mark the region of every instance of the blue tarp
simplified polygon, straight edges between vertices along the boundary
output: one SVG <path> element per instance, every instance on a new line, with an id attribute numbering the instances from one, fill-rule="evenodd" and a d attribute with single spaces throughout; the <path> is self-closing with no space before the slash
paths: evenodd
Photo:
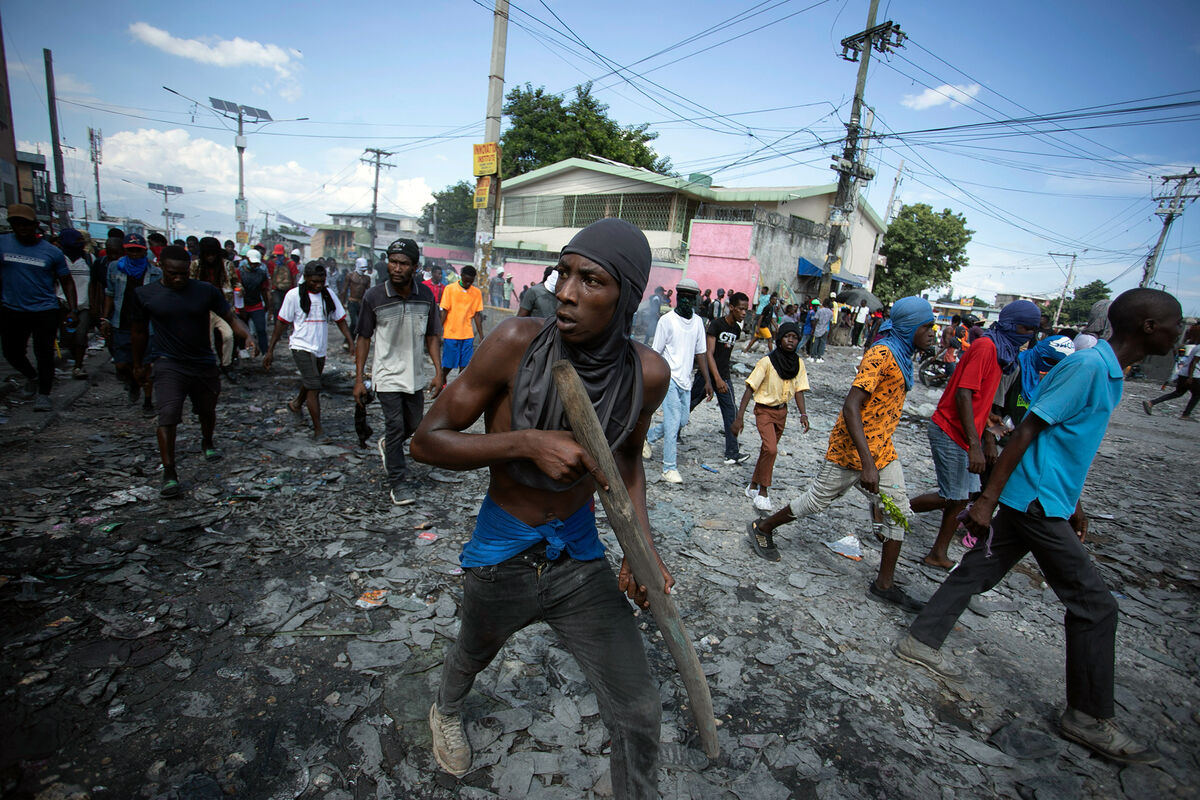
<path id="1" fill-rule="evenodd" d="M 843 272 L 832 276 L 834 280 L 835 280 L 848 285 L 860 288 L 864 286 L 865 280 L 850 273 Z"/>
<path id="2" fill-rule="evenodd" d="M 801 256 L 798 260 L 798 265 L 797 274 L 801 277 L 820 277 L 823 273 L 822 269 Z"/>

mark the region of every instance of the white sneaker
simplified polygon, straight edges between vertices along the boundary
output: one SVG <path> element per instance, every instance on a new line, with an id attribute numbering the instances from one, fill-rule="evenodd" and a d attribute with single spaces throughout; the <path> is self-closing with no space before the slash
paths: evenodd
<path id="1" fill-rule="evenodd" d="M 677 484 L 684 483 L 681 475 L 677 469 L 663 470 L 662 476 L 663 480 L 670 483 Z"/>
<path id="2" fill-rule="evenodd" d="M 460 715 L 444 715 L 438 711 L 436 702 L 430 707 L 429 720 L 432 737 L 432 748 L 435 759 L 440 766 L 454 776 L 461 777 L 470 771 L 473 756 L 470 744 L 465 732 Z"/>
<path id="3" fill-rule="evenodd" d="M 769 498 L 765 496 L 756 494 L 753 499 L 753 504 L 756 509 L 760 511 L 770 512 L 774 511 L 773 507 Z"/>
<path id="4" fill-rule="evenodd" d="M 386 443 L 386 436 L 380 436 L 378 443 L 378 450 L 383 463 L 382 465 L 385 471 L 387 470 Z"/>
<path id="5" fill-rule="evenodd" d="M 747 484 L 746 488 L 744 489 L 744 493 L 747 498 L 752 499 L 757 496 L 758 489 L 751 484 Z"/>
<path id="6" fill-rule="evenodd" d="M 642 453 L 642 457 L 645 459 L 650 459 L 652 456 L 651 446 L 648 440 L 644 440 L 643 444 Z"/>
<path id="7" fill-rule="evenodd" d="M 817 358 L 815 363 L 825 363 L 825 359 L 821 358 Z"/>

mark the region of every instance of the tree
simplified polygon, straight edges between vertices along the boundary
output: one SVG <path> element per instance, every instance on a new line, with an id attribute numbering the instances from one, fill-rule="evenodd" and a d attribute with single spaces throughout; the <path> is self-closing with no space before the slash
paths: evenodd
<path id="1" fill-rule="evenodd" d="M 928 204 L 905 205 L 889 226 L 880 252 L 887 257 L 887 264 L 877 268 L 873 292 L 883 300 L 890 302 L 905 296 L 916 295 L 927 289 L 948 284 L 954 273 L 968 265 L 966 247 L 974 232 L 966 227 L 966 218 L 947 209 L 936 214 Z"/>
<path id="2" fill-rule="evenodd" d="M 659 134 L 648 131 L 648 125 L 622 126 L 607 115 L 608 107 L 591 95 L 591 83 L 576 87 L 574 99 L 566 103 L 563 98 L 546 92 L 543 86 L 535 89 L 529 83 L 511 89 L 502 112 L 509 117 L 510 127 L 502 134 L 502 176 L 510 178 L 568 158 L 595 155 L 670 175 L 670 160 L 657 154 L 649 145 Z"/>
<path id="3" fill-rule="evenodd" d="M 427 231 L 434 220 L 434 209 L 436 204 L 437 212 L 436 242 L 465 247 L 474 247 L 474 241 L 477 215 L 473 206 L 474 186 L 466 181 L 460 181 L 441 190 L 433 192 L 434 202 L 424 206 L 419 221 L 420 230 Z"/>
<path id="4" fill-rule="evenodd" d="M 1100 280 L 1095 280 L 1085 285 L 1077 288 L 1074 292 L 1072 298 L 1064 302 L 1059 322 L 1063 324 L 1068 321 L 1075 323 L 1083 323 L 1087 321 L 1091 307 L 1097 302 L 1109 299 L 1112 291 Z"/>

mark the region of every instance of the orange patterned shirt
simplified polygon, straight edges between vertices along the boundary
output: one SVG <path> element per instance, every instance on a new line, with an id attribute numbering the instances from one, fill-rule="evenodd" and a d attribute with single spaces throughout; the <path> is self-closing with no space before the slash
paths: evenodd
<path id="1" fill-rule="evenodd" d="M 893 444 L 892 437 L 900 419 L 906 395 L 905 379 L 890 350 L 882 345 L 876 345 L 869 350 L 860 363 L 858 373 L 852 385 L 861 388 L 870 395 L 862 406 L 863 427 L 869 449 L 877 469 L 881 469 L 898 458 Z M 826 459 L 848 469 L 862 470 L 862 465 L 858 452 L 851 439 L 842 414 L 840 414 L 830 436 Z"/>

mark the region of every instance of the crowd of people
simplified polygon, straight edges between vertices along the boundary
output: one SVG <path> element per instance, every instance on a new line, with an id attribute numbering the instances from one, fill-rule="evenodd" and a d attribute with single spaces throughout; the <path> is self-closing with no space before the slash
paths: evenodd
<path id="1" fill-rule="evenodd" d="M 363 258 L 349 272 L 326 260 L 301 261 L 283 246 L 238 249 L 210 238 L 174 242 L 113 229 L 95 257 L 78 231 L 61 231 L 55 243 L 39 237 L 33 211 L 17 204 L 7 210 L 12 233 L 3 236 L 3 355 L 27 379 L 36 410 L 50 409 L 57 337 L 84 378 L 87 330 L 98 325 L 129 397 L 156 412 L 164 498 L 181 494 L 174 438 L 188 398 L 199 421 L 204 459 L 222 458 L 213 430 L 220 388 L 235 359 L 259 356 L 268 371 L 284 333 L 300 385 L 287 408 L 310 419 L 315 440 L 325 442 L 319 394 L 332 325 L 354 356 L 354 401 L 360 409 L 378 399 L 385 421 L 378 444 L 392 504 L 410 504 L 419 490 L 407 458 L 445 469 L 490 471 L 489 488 L 459 561 L 465 572 L 460 631 L 446 656 L 429 718 L 436 761 L 455 776 L 470 771 L 473 755 L 461 716 L 472 683 L 513 633 L 539 620 L 552 626 L 581 665 L 611 735 L 612 790 L 617 797 L 654 797 L 661 704 L 626 597 L 647 607 L 647 588 L 624 562 L 616 576 L 608 567 L 595 522 L 593 493 L 621 480 L 654 554 L 646 504 L 645 460 L 661 440 L 663 482 L 684 485 L 677 444 L 693 408 L 716 397 L 721 411 L 725 465 L 748 462 L 739 442 L 751 400 L 760 447 L 744 491 L 755 512 L 746 525 L 748 546 L 757 557 L 779 562 L 778 531 L 820 512 L 854 488 L 869 498 L 868 530 L 882 543 L 881 563 L 866 595 L 918 614 L 895 654 L 952 681 L 962 672 L 939 650 L 971 597 L 994 586 L 1029 551 L 1066 607 L 1067 708 L 1060 721 L 1063 734 L 1120 763 L 1150 763 L 1158 754 L 1121 731 L 1112 718 L 1116 605 L 1083 544 L 1089 524 L 1078 498 L 1131 364 L 1173 351 L 1184 326 L 1179 302 L 1163 291 L 1131 289 L 1103 308 L 1103 324 L 1080 331 L 1051 331 L 1036 304 L 1016 300 L 976 336 L 958 319 L 941 331 L 942 344 L 954 353 L 951 375 L 926 431 L 938 490 L 909 499 L 893 437 L 914 379 L 914 359 L 938 340 L 932 306 L 922 297 L 905 297 L 876 312 L 824 298 L 787 306 L 764 288 L 752 299 L 733 289 L 705 290 L 689 278 L 644 300 L 651 251 L 640 229 L 619 219 L 603 219 L 578 232 L 539 282 L 518 297 L 519 311 L 483 336 L 483 296 L 470 265 L 449 283 L 437 268 L 422 273 L 418 243 L 399 238 L 386 249 L 382 281 Z M 805 395 L 834 332 L 864 351 L 830 435 L 822 465 L 807 486 L 776 487 L 772 472 L 793 404 L 803 432 L 810 431 Z M 571 432 L 549 368 L 561 358 L 572 363 L 592 403 L 620 474 L 607 474 Z M 927 604 L 907 594 L 894 576 L 911 515 L 935 511 L 942 517 L 925 565 L 952 571 Z M 1145 411 L 1191 390 L 1185 417 L 1195 405 L 1200 344 L 1193 344 L 1172 393 L 1146 403 Z M 730 356 L 744 336 L 746 352 L 767 345 L 737 394 Z M 485 280 L 490 300 L 511 301 L 511 280 L 498 271 Z M 949 543 L 960 533 L 968 551 L 956 566 L 948 556 Z M 795 498 L 775 509 L 771 489 Z M 666 592 L 674 581 L 659 557 Z M 25 354 L 32 336 L 36 368 Z"/>

